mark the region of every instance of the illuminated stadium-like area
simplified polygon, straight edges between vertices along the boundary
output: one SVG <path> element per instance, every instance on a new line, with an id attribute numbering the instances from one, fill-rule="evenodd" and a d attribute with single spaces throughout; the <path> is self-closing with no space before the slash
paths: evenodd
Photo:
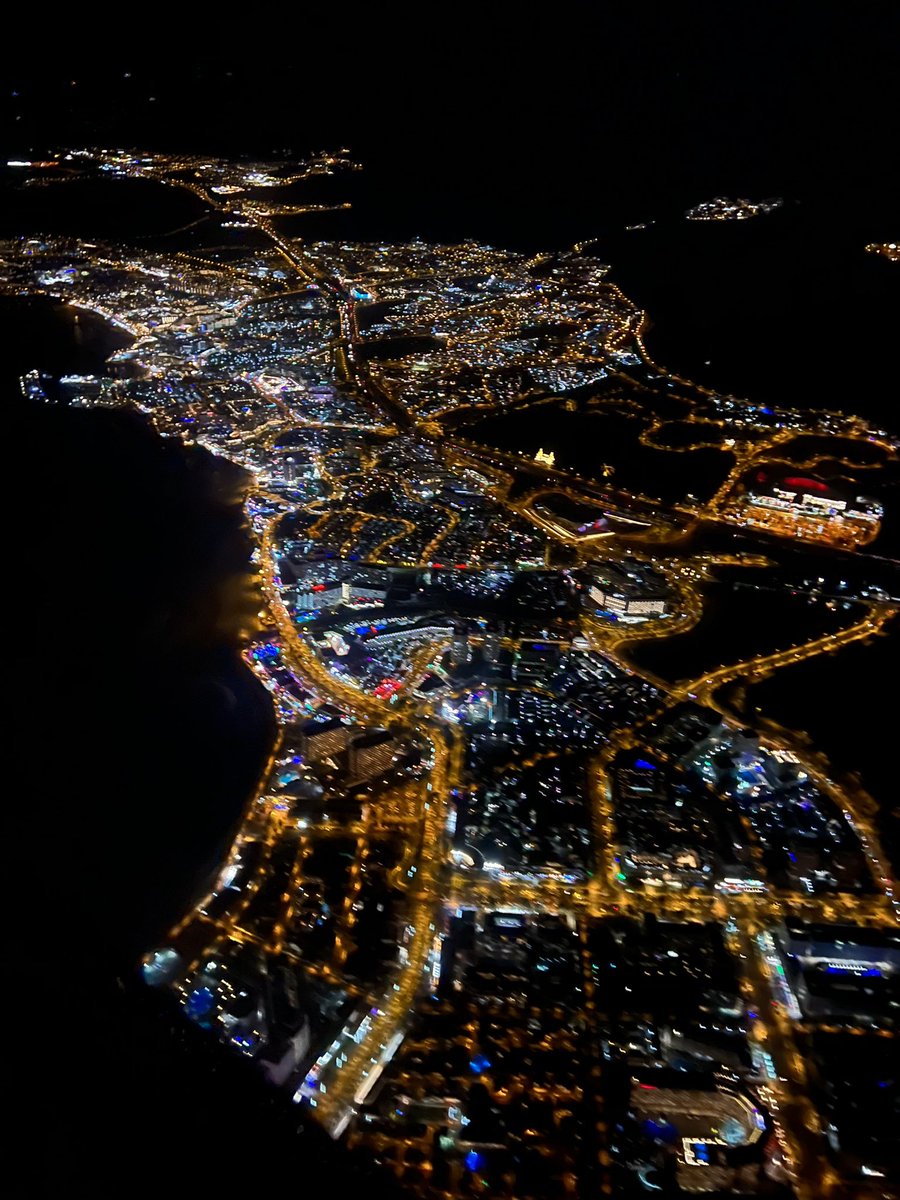
<path id="1" fill-rule="evenodd" d="M 870 543 L 879 533 L 884 509 L 876 501 L 853 493 L 821 478 L 787 469 L 781 472 L 761 467 L 745 482 L 745 490 L 734 498 L 724 514 L 727 519 L 783 536 L 799 537 L 849 548 Z"/>

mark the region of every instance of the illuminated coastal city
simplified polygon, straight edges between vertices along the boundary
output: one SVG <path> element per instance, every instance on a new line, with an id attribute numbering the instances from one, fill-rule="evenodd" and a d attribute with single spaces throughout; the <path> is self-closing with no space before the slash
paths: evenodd
<path id="1" fill-rule="evenodd" d="M 112 177 L 186 191 L 203 206 L 204 241 L 188 250 L 49 234 L 0 242 L 0 283 L 6 296 L 53 298 L 77 320 L 98 317 L 125 335 L 101 374 L 65 375 L 57 385 L 70 408 L 137 411 L 160 437 L 202 448 L 240 468 L 253 561 L 243 592 L 243 662 L 269 693 L 278 737 L 216 880 L 143 962 L 145 983 L 175 997 L 184 1018 L 257 1068 L 270 1087 L 347 1147 L 363 1150 L 414 1196 L 552 1197 L 711 1194 L 849 1198 L 886 1196 L 898 1157 L 890 1113 L 897 1103 L 896 1042 L 900 1012 L 900 905 L 870 796 L 817 746 L 746 700 L 754 686 L 797 664 L 885 638 L 900 611 L 896 564 L 878 548 L 889 510 L 877 473 L 900 462 L 900 437 L 861 415 L 747 401 L 675 374 L 652 358 L 644 340 L 651 318 L 620 289 L 596 242 L 529 253 L 477 243 L 370 242 L 297 236 L 294 218 L 345 210 L 349 201 L 306 200 L 307 183 L 366 170 L 347 148 L 300 160 L 248 161 L 112 149 L 76 149 L 8 163 L 20 188 L 64 196 L 74 182 Z M 718 587 L 745 604 L 803 605 L 801 622 L 745 628 L 723 652 L 702 645 L 688 670 L 652 656 L 710 621 L 707 597 Z M 745 220 L 782 204 L 718 199 L 687 212 L 689 220 Z M 21 394 L 36 406 L 55 400 L 54 385 L 37 368 L 21 376 Z M 583 446 L 574 468 L 561 433 L 567 428 Z"/>

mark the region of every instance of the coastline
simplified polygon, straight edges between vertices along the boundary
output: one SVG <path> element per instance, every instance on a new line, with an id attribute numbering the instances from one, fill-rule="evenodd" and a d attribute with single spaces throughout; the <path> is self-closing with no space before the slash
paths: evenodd
<path id="1" fill-rule="evenodd" d="M 26 711 L 46 713 L 54 732 L 29 725 L 21 732 L 21 744 L 40 756 L 45 737 L 63 748 L 73 779 L 83 778 L 88 807 L 53 809 L 50 832 L 83 847 L 84 858 L 122 856 L 121 903 L 108 910 L 100 897 L 88 897 L 115 927 L 133 926 L 140 944 L 160 935 L 203 890 L 226 852 L 276 737 L 272 699 L 241 656 L 249 618 L 258 606 L 245 501 L 251 482 L 243 468 L 202 448 L 158 436 L 144 415 L 132 408 L 77 408 L 23 399 L 13 380 L 37 348 L 57 375 L 91 366 L 100 374 L 109 348 L 109 327 L 76 331 L 72 322 L 58 326 L 69 342 L 52 346 L 44 321 L 34 338 L 12 338 L 19 360 L 7 358 L 7 391 L 17 437 L 37 450 L 28 523 L 15 557 L 37 583 L 28 623 L 42 638 L 21 665 Z M 146 904 L 134 911 L 126 879 L 130 872 L 155 877 L 152 858 L 167 863 Z M 22 812 L 24 845 L 47 838 L 37 813 Z M 44 680 L 48 680 L 57 703 L 47 711 Z M 113 815 L 123 804 L 127 823 L 121 827 Z M 43 911 L 47 900 L 35 895 L 36 911 Z"/>

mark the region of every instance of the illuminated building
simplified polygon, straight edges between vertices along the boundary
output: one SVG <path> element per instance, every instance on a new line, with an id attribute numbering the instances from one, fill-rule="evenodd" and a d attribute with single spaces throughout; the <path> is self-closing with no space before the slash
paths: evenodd
<path id="1" fill-rule="evenodd" d="M 668 589 L 657 574 L 637 564 L 627 563 L 618 564 L 608 563 L 596 569 L 588 586 L 588 596 L 596 607 L 617 617 L 645 619 L 664 615 L 668 609 Z"/>
<path id="2" fill-rule="evenodd" d="M 680 1186 L 688 1192 L 716 1192 L 730 1190 L 755 1191 L 756 1165 L 762 1158 L 771 1126 L 766 1114 L 747 1092 L 723 1085 L 697 1086 L 673 1071 L 648 1074 L 634 1081 L 630 1106 L 642 1121 L 642 1128 L 651 1137 L 667 1136 L 670 1130 L 676 1148 L 677 1178 Z M 658 1078 L 659 1084 L 649 1081 Z"/>
<path id="3" fill-rule="evenodd" d="M 337 583 L 330 584 L 317 584 L 304 591 L 297 591 L 296 606 L 299 611 L 330 608 L 344 601 L 344 585 Z"/>
<path id="4" fill-rule="evenodd" d="M 398 748 L 398 742 L 387 730 L 380 730 L 355 739 L 351 745 L 350 756 L 350 769 L 353 779 L 357 782 L 384 774 L 392 767 Z"/>
<path id="5" fill-rule="evenodd" d="M 513 680 L 545 681 L 558 669 L 561 659 L 560 647 L 552 644 L 523 642 L 515 654 L 512 669 Z"/>
<path id="6" fill-rule="evenodd" d="M 382 587 L 371 587 L 345 581 L 341 586 L 342 599 L 343 603 L 364 605 L 366 602 L 383 603 L 387 595 L 387 589 Z"/>
<path id="7" fill-rule="evenodd" d="M 350 738 L 348 727 L 336 718 L 328 721 L 309 721 L 301 728 L 301 747 L 304 757 L 311 762 L 334 756 L 347 748 Z"/>
<path id="8" fill-rule="evenodd" d="M 900 995 L 900 936 L 893 931 L 834 925 L 814 925 L 788 921 L 775 928 L 774 935 L 787 981 L 805 1018 L 862 1022 L 888 1027 L 896 1027 L 898 999 Z"/>

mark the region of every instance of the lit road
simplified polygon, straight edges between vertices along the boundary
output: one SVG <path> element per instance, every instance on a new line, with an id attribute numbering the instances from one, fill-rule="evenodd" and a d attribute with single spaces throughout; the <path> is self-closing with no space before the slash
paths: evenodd
<path id="1" fill-rule="evenodd" d="M 832 652 L 855 641 L 867 639 L 882 632 L 886 624 L 894 618 L 899 610 L 895 605 L 872 603 L 865 617 L 858 622 L 840 631 L 817 638 L 793 647 L 726 666 L 692 680 L 679 683 L 673 691 L 673 695 L 682 700 L 689 696 L 700 703 L 709 704 L 714 693 L 726 684 L 740 678 L 752 681 L 762 678 L 779 668 L 791 665 L 820 654 Z"/>

